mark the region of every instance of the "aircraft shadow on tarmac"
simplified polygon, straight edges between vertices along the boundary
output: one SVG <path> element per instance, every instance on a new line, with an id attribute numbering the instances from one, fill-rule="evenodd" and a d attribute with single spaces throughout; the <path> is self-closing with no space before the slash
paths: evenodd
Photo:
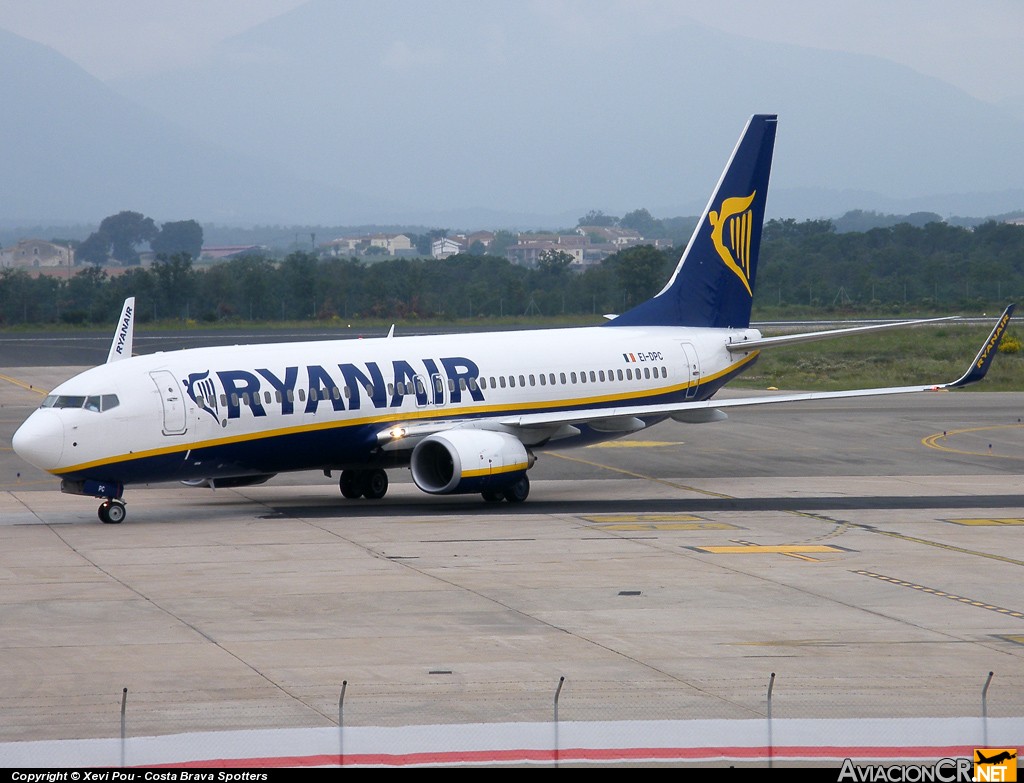
<path id="1" fill-rule="evenodd" d="M 836 496 L 746 498 L 630 499 L 591 500 L 583 501 L 533 500 L 520 504 L 498 503 L 488 504 L 471 497 L 460 503 L 446 498 L 435 503 L 425 502 L 383 501 L 310 504 L 269 504 L 275 513 L 263 517 L 343 518 L 347 516 L 380 517 L 402 515 L 415 516 L 468 515 L 523 516 L 553 514 L 629 513 L 633 514 L 674 512 L 703 513 L 732 511 L 765 512 L 840 510 L 1016 508 L 1024 506 L 1024 494 L 983 496 L 939 495 L 905 497 L 899 496 Z"/>

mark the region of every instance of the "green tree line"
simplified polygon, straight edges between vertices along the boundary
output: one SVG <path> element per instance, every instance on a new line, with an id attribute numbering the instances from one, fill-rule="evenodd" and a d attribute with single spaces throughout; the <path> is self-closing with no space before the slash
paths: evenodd
<path id="1" fill-rule="evenodd" d="M 670 275 L 683 247 L 664 251 L 645 245 L 620 251 L 599 264 L 577 271 L 564 253 L 550 253 L 534 268 L 521 267 L 493 254 L 462 254 L 443 260 L 428 258 L 375 259 L 323 258 L 308 252 L 293 252 L 282 259 L 250 254 L 199 269 L 190 253 L 159 254 L 152 266 L 128 266 L 115 275 L 91 264 L 69 278 L 35 277 L 20 269 L 0 269 L 0 325 L 65 323 L 109 325 L 127 296 L 136 296 L 138 321 L 256 322 L 267 321 L 459 319 L 545 317 L 592 323 L 604 314 L 621 312 L 657 292 Z M 991 222 L 969 229 L 935 222 L 919 227 L 903 224 L 861 232 L 837 233 L 831 221 L 784 221 L 766 223 L 757 278 L 754 319 L 824 313 L 875 315 L 975 312 L 998 307 L 1024 296 L 1024 226 Z"/>

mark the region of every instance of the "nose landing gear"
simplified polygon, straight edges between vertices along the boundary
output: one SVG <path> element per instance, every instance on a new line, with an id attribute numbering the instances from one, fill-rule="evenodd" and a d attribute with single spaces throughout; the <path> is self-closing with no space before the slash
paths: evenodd
<path id="1" fill-rule="evenodd" d="M 98 516 L 101 521 L 106 524 L 119 524 L 126 518 L 126 508 L 124 502 L 118 499 L 108 499 L 101 504 L 98 509 Z"/>

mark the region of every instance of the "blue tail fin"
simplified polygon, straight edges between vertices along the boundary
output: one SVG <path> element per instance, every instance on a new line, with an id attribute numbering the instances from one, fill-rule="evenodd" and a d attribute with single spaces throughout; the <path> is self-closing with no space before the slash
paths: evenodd
<path id="1" fill-rule="evenodd" d="M 605 326 L 677 326 L 746 328 L 749 324 L 777 121 L 777 115 L 754 115 L 748 122 L 712 196 L 669 282 L 657 295 L 608 322 Z"/>

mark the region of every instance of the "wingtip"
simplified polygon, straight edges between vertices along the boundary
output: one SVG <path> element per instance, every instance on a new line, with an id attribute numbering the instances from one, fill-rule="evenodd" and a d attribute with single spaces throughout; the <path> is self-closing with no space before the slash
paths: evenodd
<path id="1" fill-rule="evenodd" d="M 1011 303 L 1004 310 L 986 339 L 968 370 L 957 380 L 947 385 L 947 388 L 957 388 L 980 381 L 985 377 L 998 351 L 1016 307 L 1018 303 Z"/>

